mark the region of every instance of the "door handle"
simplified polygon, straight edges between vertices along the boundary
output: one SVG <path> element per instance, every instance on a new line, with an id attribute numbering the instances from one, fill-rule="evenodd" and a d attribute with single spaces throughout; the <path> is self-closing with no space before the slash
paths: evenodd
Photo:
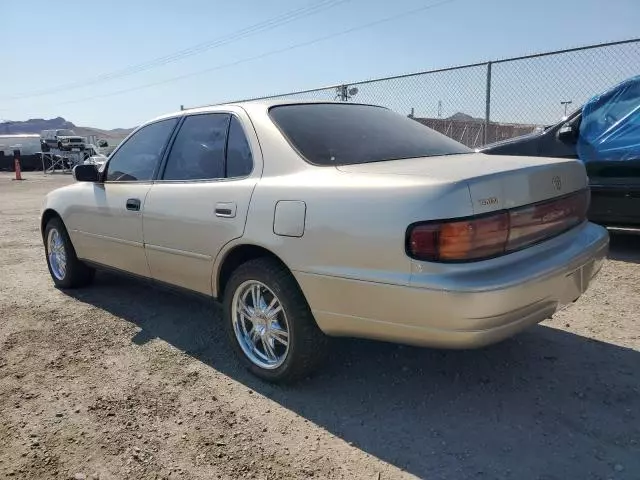
<path id="1" fill-rule="evenodd" d="M 236 217 L 236 212 L 237 208 L 235 203 L 231 202 L 220 202 L 216 203 L 215 210 L 215 215 L 219 217 L 232 218 Z"/>
<path id="2" fill-rule="evenodd" d="M 141 203 L 139 199 L 133 198 L 131 198 L 126 200 L 126 209 L 132 211 L 139 211 L 140 209 Z"/>

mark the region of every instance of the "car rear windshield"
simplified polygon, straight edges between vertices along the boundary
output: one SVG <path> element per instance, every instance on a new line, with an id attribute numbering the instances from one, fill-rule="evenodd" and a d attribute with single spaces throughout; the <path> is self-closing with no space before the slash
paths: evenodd
<path id="1" fill-rule="evenodd" d="M 270 116 L 288 140 L 308 162 L 317 165 L 344 165 L 422 157 L 470 153 L 471 149 L 425 126 L 417 121 L 393 112 L 385 108 L 365 105 L 328 104 L 299 104 L 275 106 L 270 109 Z"/>

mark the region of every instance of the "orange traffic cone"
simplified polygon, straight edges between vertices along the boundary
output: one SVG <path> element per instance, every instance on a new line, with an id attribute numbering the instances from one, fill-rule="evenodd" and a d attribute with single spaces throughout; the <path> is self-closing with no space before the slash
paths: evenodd
<path id="1" fill-rule="evenodd" d="M 14 161 L 15 167 L 15 180 L 23 180 L 21 176 L 21 171 L 20 162 L 18 157 L 16 157 Z"/>

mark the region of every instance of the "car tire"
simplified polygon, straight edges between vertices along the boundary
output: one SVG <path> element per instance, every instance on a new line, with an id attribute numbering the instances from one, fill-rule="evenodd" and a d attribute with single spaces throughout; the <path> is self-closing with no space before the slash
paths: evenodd
<path id="1" fill-rule="evenodd" d="M 96 271 L 79 260 L 61 218 L 54 217 L 48 222 L 45 228 L 44 237 L 45 251 L 48 269 L 56 287 L 63 289 L 68 289 L 79 288 L 90 284 L 93 280 Z"/>
<path id="2" fill-rule="evenodd" d="M 307 376 L 324 360 L 328 345 L 328 339 L 318 327 L 307 302 L 294 277 L 280 262 L 270 258 L 260 258 L 244 263 L 233 272 L 225 288 L 223 304 L 225 326 L 229 340 L 242 361 L 253 374 L 265 380 L 276 383 L 289 383 Z M 273 311 L 280 305 L 281 311 L 272 317 L 256 312 L 253 302 L 253 296 L 247 293 L 247 288 L 261 288 L 263 302 L 257 302 L 263 306 L 274 304 Z M 239 306 L 243 296 L 250 303 L 254 320 L 250 320 L 248 315 L 241 316 Z M 270 365 L 266 365 L 267 344 L 271 345 L 270 349 L 278 360 Z M 257 332 L 260 327 L 263 335 L 255 334 L 256 340 L 252 343 L 251 332 Z M 285 338 L 282 330 L 286 330 L 286 348 L 282 342 Z M 268 318 L 276 319 L 275 323 Z M 255 345 L 255 351 L 250 350 Z M 276 303 L 272 304 L 275 296 Z"/>

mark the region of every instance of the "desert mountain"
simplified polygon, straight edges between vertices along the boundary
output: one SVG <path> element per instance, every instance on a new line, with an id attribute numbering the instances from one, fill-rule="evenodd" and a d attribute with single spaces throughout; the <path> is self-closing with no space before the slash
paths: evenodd
<path id="1" fill-rule="evenodd" d="M 83 136 L 95 135 L 100 139 L 106 139 L 110 144 L 120 141 L 128 135 L 134 128 L 121 128 L 106 130 L 90 127 L 80 127 L 61 117 L 57 117 L 52 119 L 31 119 L 24 121 L 7 121 L 0 123 L 0 135 L 5 134 L 19 134 L 23 133 L 40 134 L 42 130 L 55 129 L 70 129 L 74 130 L 76 134 Z"/>

